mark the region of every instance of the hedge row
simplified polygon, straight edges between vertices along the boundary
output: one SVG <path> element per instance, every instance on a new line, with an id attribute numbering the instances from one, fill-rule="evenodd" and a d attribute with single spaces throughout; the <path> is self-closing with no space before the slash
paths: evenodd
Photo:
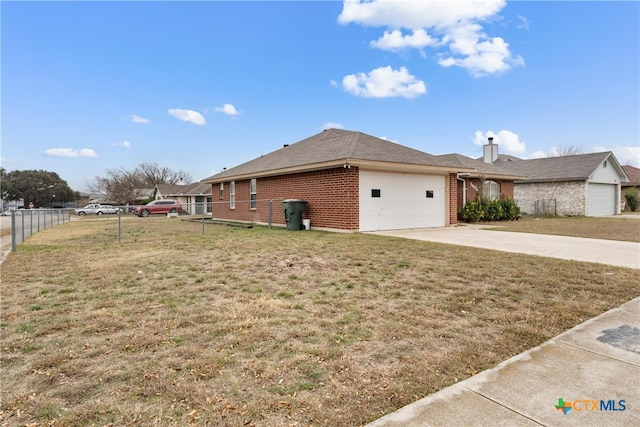
<path id="1" fill-rule="evenodd" d="M 490 221 L 513 220 L 518 219 L 520 213 L 520 209 L 513 199 L 503 196 L 498 199 L 492 201 L 484 200 L 478 197 L 475 201 L 467 202 L 460 211 L 463 221 L 472 223 L 482 221 Z"/>

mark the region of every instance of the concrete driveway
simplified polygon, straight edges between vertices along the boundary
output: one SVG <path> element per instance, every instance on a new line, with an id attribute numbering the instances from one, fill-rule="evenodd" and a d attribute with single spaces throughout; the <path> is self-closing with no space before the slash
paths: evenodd
<path id="1" fill-rule="evenodd" d="M 369 233 L 374 234 L 481 248 L 501 251 L 588 262 L 631 268 L 640 269 L 640 243 L 550 235 L 487 230 L 485 225 L 460 225 L 456 227 L 383 231 Z"/>

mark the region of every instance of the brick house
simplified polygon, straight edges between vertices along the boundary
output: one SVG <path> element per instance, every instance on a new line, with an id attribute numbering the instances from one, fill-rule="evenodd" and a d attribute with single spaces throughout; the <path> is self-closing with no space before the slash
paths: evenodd
<path id="1" fill-rule="evenodd" d="M 526 179 L 515 180 L 514 198 L 525 214 L 526 213 L 544 215 L 549 214 L 573 216 L 602 216 L 620 214 L 621 184 L 630 180 L 612 152 L 602 152 L 535 159 L 521 159 L 511 156 L 498 156 L 493 164 L 526 176 Z"/>
<path id="2" fill-rule="evenodd" d="M 286 224 L 281 203 L 283 199 L 301 199 L 308 202 L 308 207 L 302 218 L 310 219 L 312 227 L 333 230 L 366 231 L 447 226 L 456 224 L 459 204 L 459 191 L 474 187 L 461 186 L 461 182 L 468 179 L 500 178 L 502 195 L 513 196 L 513 177 L 524 178 L 495 166 L 459 155 L 436 156 L 359 132 L 336 129 L 330 129 L 204 179 L 202 182 L 212 186 L 213 202 L 212 218 L 263 223 Z M 272 201 L 270 210 L 268 200 Z"/>

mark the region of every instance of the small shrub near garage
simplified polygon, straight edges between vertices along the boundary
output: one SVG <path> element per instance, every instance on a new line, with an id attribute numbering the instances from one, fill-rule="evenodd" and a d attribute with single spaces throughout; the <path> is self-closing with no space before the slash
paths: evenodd
<path id="1" fill-rule="evenodd" d="M 639 190 L 635 187 L 630 187 L 626 189 L 625 188 L 624 193 L 623 192 L 628 208 L 634 213 L 637 209 L 640 201 Z"/>
<path id="2" fill-rule="evenodd" d="M 492 221 L 515 220 L 519 218 L 520 213 L 520 209 L 512 198 L 502 196 L 498 199 L 490 201 L 479 198 L 466 204 L 460 211 L 463 221 L 471 223 L 482 221 Z"/>

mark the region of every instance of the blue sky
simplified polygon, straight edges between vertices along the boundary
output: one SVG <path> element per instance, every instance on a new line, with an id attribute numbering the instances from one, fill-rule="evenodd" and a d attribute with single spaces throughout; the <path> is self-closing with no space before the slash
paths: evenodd
<path id="1" fill-rule="evenodd" d="M 107 169 L 133 169 L 142 161 L 189 172 L 196 181 L 332 127 L 364 132 L 433 154 L 459 153 L 479 158 L 486 138 L 493 135 L 502 153 L 525 158 L 539 157 L 560 147 L 579 146 L 586 152 L 613 151 L 621 163 L 640 166 L 640 1 L 579 2 L 475 0 L 405 2 L 373 1 L 193 2 L 1 2 L 1 165 L 8 170 L 41 169 L 57 172 L 75 190 L 82 191 L 95 176 L 104 176 Z"/>

